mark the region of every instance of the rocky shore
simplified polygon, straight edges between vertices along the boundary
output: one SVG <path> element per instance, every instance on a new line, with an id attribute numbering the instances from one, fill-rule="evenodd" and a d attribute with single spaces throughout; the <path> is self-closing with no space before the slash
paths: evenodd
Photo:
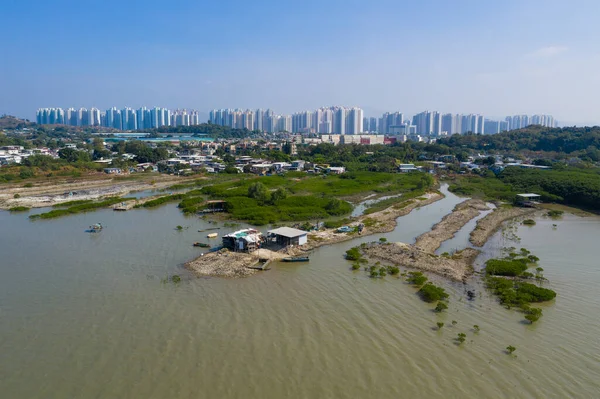
<path id="1" fill-rule="evenodd" d="M 490 210 L 484 201 L 477 199 L 471 199 L 458 204 L 451 213 L 447 215 L 429 231 L 423 234 L 416 239 L 415 246 L 426 252 L 434 253 L 441 245 L 445 241 L 454 237 L 457 232 L 471 220 L 479 215 L 483 211 Z"/>
<path id="2" fill-rule="evenodd" d="M 388 243 L 386 244 L 375 244 L 362 249 L 362 251 L 367 258 L 390 263 L 407 268 L 430 272 L 457 281 L 465 281 L 473 271 L 472 264 L 479 251 L 469 248 L 457 252 L 451 256 L 437 256 L 429 252 L 424 251 L 416 246 L 402 243 Z"/>
<path id="3" fill-rule="evenodd" d="M 535 213 L 538 209 L 534 208 L 503 207 L 498 207 L 494 211 L 477 221 L 476 228 L 470 233 L 470 242 L 475 246 L 482 247 L 493 234 L 500 229 L 503 223 L 511 219 L 524 216 Z"/>

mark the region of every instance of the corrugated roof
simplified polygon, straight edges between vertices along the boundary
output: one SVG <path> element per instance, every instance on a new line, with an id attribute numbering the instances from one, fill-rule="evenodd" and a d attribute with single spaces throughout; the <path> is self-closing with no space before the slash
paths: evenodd
<path id="1" fill-rule="evenodd" d="M 306 233 L 308 232 L 301 230 L 297 229 L 288 227 L 281 227 L 273 230 L 271 230 L 267 233 L 283 236 L 289 238 L 293 238 L 308 234 Z"/>

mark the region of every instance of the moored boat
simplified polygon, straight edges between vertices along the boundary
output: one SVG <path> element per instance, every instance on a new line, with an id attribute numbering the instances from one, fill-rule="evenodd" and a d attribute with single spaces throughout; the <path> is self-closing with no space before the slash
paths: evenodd
<path id="1" fill-rule="evenodd" d="M 299 256 L 301 257 L 287 257 L 282 259 L 283 262 L 307 262 L 309 261 L 309 257 L 307 256 L 303 257 Z"/>
<path id="2" fill-rule="evenodd" d="M 206 236 L 209 238 L 214 238 L 218 236 L 218 233 L 211 233 Z"/>
<path id="3" fill-rule="evenodd" d="M 210 248 L 210 245 L 205 243 L 197 242 L 193 243 L 193 246 L 196 247 Z"/>

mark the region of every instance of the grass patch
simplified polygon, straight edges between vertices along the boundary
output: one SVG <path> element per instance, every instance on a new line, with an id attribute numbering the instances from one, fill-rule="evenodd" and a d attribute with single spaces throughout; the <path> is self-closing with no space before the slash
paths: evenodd
<path id="1" fill-rule="evenodd" d="M 10 207 L 9 210 L 11 212 L 22 212 L 29 211 L 30 209 L 29 207 L 21 206 Z"/>
<path id="2" fill-rule="evenodd" d="M 106 207 L 122 202 L 135 200 L 135 198 L 112 197 L 98 202 L 87 203 L 75 205 L 69 207 L 65 209 L 56 209 L 49 212 L 29 216 L 30 219 L 49 219 L 80 213 L 86 212 Z"/>
<path id="3" fill-rule="evenodd" d="M 161 197 L 145 202 L 146 203 L 136 205 L 134 208 L 151 208 L 160 206 L 169 202 L 185 199 L 185 194 L 173 194 L 175 195 L 170 195 Z"/>
<path id="4" fill-rule="evenodd" d="M 57 204 L 55 204 L 51 207 L 56 208 L 72 207 L 71 206 L 86 204 L 94 202 L 94 200 L 72 200 L 74 201 L 69 201 Z"/>

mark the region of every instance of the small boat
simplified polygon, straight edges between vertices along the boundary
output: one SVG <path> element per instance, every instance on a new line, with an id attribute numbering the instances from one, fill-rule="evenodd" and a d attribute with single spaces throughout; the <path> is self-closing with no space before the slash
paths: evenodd
<path id="1" fill-rule="evenodd" d="M 283 262 L 307 262 L 309 261 L 309 257 L 307 256 L 303 257 L 287 257 L 282 259 Z"/>
<path id="2" fill-rule="evenodd" d="M 85 231 L 91 233 L 96 233 L 101 231 L 103 228 L 102 224 L 100 223 L 98 223 L 91 226 L 89 226 L 89 229 Z"/>
<path id="3" fill-rule="evenodd" d="M 218 233 L 211 233 L 207 235 L 207 238 L 216 238 L 218 235 Z"/>
<path id="4" fill-rule="evenodd" d="M 205 243 L 197 242 L 193 243 L 193 246 L 196 247 L 210 248 L 210 245 Z"/>
<path id="5" fill-rule="evenodd" d="M 198 230 L 198 232 L 203 232 L 213 230 L 217 230 L 221 229 L 220 227 L 217 227 L 213 228 L 209 228 L 202 230 Z"/>

